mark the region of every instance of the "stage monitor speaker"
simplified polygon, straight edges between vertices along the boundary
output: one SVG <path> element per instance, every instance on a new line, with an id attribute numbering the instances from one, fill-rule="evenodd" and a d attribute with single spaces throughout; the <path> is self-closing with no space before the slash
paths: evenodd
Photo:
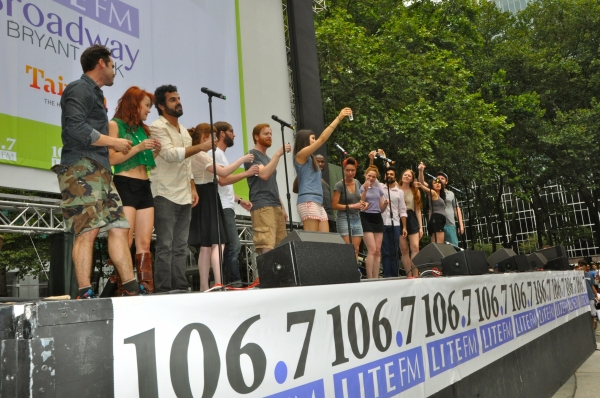
<path id="1" fill-rule="evenodd" d="M 337 233 L 318 232 L 298 230 L 294 230 L 288 234 L 285 238 L 280 241 L 277 246 L 281 246 L 289 242 L 296 241 L 311 242 L 334 243 L 341 244 L 345 244 L 343 238 Z"/>
<path id="2" fill-rule="evenodd" d="M 531 271 L 531 267 L 529 263 L 526 255 L 516 255 L 505 259 L 498 262 L 493 266 L 497 266 L 498 272 L 502 273 L 507 272 L 527 272 Z"/>
<path id="3" fill-rule="evenodd" d="M 559 257 L 548 261 L 544 267 L 545 270 L 566 271 L 571 270 L 568 259 L 565 257 Z"/>
<path id="4" fill-rule="evenodd" d="M 318 285 L 360 282 L 360 278 L 353 245 L 317 242 L 291 241 L 257 257 L 258 272 L 260 280 L 260 288 Z"/>
<path id="5" fill-rule="evenodd" d="M 549 261 L 558 258 L 563 257 L 567 257 L 565 248 L 561 245 L 556 245 L 558 246 L 555 246 L 540 250 L 536 251 L 536 253 L 540 253 Z"/>
<path id="6" fill-rule="evenodd" d="M 508 258 L 516 256 L 516 254 L 512 249 L 504 248 L 500 248 L 495 252 L 490 255 L 487 260 L 488 265 L 492 268 L 495 268 L 497 264 L 504 260 L 507 260 Z"/>
<path id="7" fill-rule="evenodd" d="M 72 260 L 72 251 L 74 239 L 73 235 L 68 233 L 56 233 L 50 235 L 50 262 L 48 286 L 48 292 L 49 296 L 58 296 L 67 294 L 74 298 L 77 296 L 78 288 Z"/>
<path id="8" fill-rule="evenodd" d="M 442 263 L 442 259 L 457 252 L 457 250 L 454 246 L 440 243 L 431 243 L 427 245 L 417 253 L 413 259 L 413 264 L 421 271 L 430 270 L 434 267 L 441 267 Z"/>
<path id="9" fill-rule="evenodd" d="M 543 269 L 544 269 L 548 261 L 544 255 L 539 252 L 534 252 L 527 256 L 528 263 L 529 263 L 532 270 Z"/>
<path id="10" fill-rule="evenodd" d="M 480 275 L 489 273 L 488 266 L 485 253 L 483 251 L 466 250 L 457 252 L 442 259 L 442 266 L 444 276 L 463 275 Z"/>

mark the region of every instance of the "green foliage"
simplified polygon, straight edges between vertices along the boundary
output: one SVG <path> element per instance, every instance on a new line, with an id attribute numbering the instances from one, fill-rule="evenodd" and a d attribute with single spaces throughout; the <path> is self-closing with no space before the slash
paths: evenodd
<path id="1" fill-rule="evenodd" d="M 319 14 L 315 20 L 326 119 L 332 120 L 343 106 L 349 106 L 354 110 L 355 121 L 341 125 L 334 139 L 366 165 L 368 151 L 381 148 L 397 162 L 397 168 L 415 168 L 423 160 L 431 172 L 442 169 L 450 175 L 451 182 L 461 188 L 476 182 L 481 192 L 475 195 L 474 212 L 489 219 L 494 213 L 497 218 L 489 221 L 487 234 L 492 237 L 491 223 L 501 223 L 505 216 L 496 199 L 500 190 L 508 188 L 519 198 L 533 203 L 540 238 L 551 243 L 555 239 L 564 242 L 571 238 L 550 232 L 550 220 L 558 220 L 560 228 L 579 236 L 570 215 L 573 209 L 555 209 L 539 194 L 542 186 L 559 183 L 573 193 L 579 192 L 592 216 L 595 240 L 600 243 L 600 179 L 594 171 L 600 166 L 600 104 L 600 3 L 596 0 L 536 0 L 516 15 L 501 12 L 492 1 L 455 0 L 402 2 L 386 0 L 347 1 L 330 0 L 328 11 Z M 332 161 L 338 163 L 337 151 L 330 150 Z"/>
<path id="2" fill-rule="evenodd" d="M 48 268 L 50 259 L 50 239 L 45 235 L 31 235 L 9 234 L 3 234 L 4 242 L 0 255 L 0 269 L 8 271 L 13 270 L 17 270 L 19 278 L 28 275 L 38 276 L 42 270 Z"/>

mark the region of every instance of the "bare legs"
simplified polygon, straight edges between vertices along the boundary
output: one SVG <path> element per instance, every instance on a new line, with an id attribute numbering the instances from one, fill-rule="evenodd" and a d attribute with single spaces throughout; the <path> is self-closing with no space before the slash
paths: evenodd
<path id="1" fill-rule="evenodd" d="M 379 276 L 381 253 L 381 248 L 383 237 L 383 233 L 364 232 L 364 240 L 367 247 L 368 253 L 366 259 L 367 278 L 371 279 L 380 277 Z"/>
<path id="2" fill-rule="evenodd" d="M 432 242 L 437 243 L 444 243 L 444 232 L 442 231 L 443 232 L 438 232 L 432 233 L 431 238 L 432 236 Z"/>
<path id="3" fill-rule="evenodd" d="M 72 254 L 78 285 L 81 288 L 91 285 L 91 278 L 94 241 L 98 234 L 99 229 L 94 229 L 76 236 L 73 247 Z M 134 279 L 133 267 L 128 247 L 128 236 L 129 230 L 122 228 L 113 228 L 108 231 L 108 243 L 109 255 L 122 278 L 124 282 Z"/>
<path id="4" fill-rule="evenodd" d="M 128 206 L 123 207 L 126 218 L 131 226 L 128 236 L 129 248 L 132 245 L 134 237 L 134 231 L 135 233 L 135 241 L 136 253 L 146 253 L 150 252 L 150 245 L 152 233 L 154 226 L 154 207 L 137 210 L 134 207 Z"/>
<path id="5" fill-rule="evenodd" d="M 355 253 L 356 258 L 358 259 L 358 256 L 360 244 L 362 240 L 362 237 L 360 236 L 353 236 L 352 239 L 352 243 L 354 247 Z M 349 236 L 347 235 L 343 236 L 342 237 L 345 243 L 349 244 L 350 242 Z"/>
<path id="6" fill-rule="evenodd" d="M 98 229 L 94 229 L 76 236 L 74 242 L 72 252 L 72 256 L 79 288 L 80 289 L 91 285 L 91 275 L 92 267 L 93 249 L 94 241 L 99 231 Z"/>
<path id="7" fill-rule="evenodd" d="M 209 286 L 209 274 L 210 268 L 212 268 L 215 281 L 215 284 L 221 284 L 221 272 L 220 268 L 218 246 L 217 244 L 213 244 L 211 247 L 201 247 L 198 262 L 200 277 L 200 291 L 208 290 Z M 221 258 L 225 246 L 223 243 L 221 246 Z"/>
<path id="8" fill-rule="evenodd" d="M 322 221 L 314 219 L 307 219 L 302 221 L 303 225 L 303 230 L 308 231 L 329 232 L 329 225 L 327 219 L 326 221 Z"/>
<path id="9" fill-rule="evenodd" d="M 402 262 L 407 275 L 407 276 L 411 276 L 418 277 L 418 270 L 414 268 L 414 264 L 412 260 L 419 251 L 419 233 L 409 235 L 407 239 L 400 235 L 400 246 L 402 257 Z"/>

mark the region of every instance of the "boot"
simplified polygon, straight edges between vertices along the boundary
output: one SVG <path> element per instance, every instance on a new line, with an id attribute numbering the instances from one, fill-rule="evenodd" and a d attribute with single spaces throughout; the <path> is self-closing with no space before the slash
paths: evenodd
<path id="1" fill-rule="evenodd" d="M 109 276 L 109 280 L 113 285 L 117 287 L 115 292 L 115 296 L 120 297 L 118 296 L 122 296 L 123 288 L 122 281 L 114 264 L 111 259 L 107 259 L 107 263 L 109 266 L 113 266 L 114 269 L 112 274 Z"/>
<path id="2" fill-rule="evenodd" d="M 148 252 L 144 253 L 140 253 L 136 254 L 136 266 L 137 278 L 140 284 L 146 289 L 148 293 L 153 293 L 154 291 L 153 273 L 152 266 L 152 254 Z"/>

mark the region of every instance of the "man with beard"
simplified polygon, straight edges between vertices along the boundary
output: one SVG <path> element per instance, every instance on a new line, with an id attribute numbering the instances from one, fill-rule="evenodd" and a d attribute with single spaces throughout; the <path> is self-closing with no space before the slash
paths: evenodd
<path id="1" fill-rule="evenodd" d="M 235 203 L 237 203 L 249 213 L 252 208 L 252 203 L 239 197 L 234 192 L 232 184 L 233 184 L 245 178 L 253 176 L 258 172 L 258 166 L 253 166 L 243 173 L 231 174 L 224 177 L 219 177 L 219 185 L 218 190 L 222 205 L 224 214 L 224 218 L 223 222 L 227 236 L 227 243 L 224 251 L 223 262 L 224 271 L 228 278 L 228 282 L 234 287 L 241 287 L 241 278 L 239 270 L 239 255 L 241 248 L 235 217 Z M 234 141 L 235 135 L 232 127 L 228 122 L 221 121 L 214 124 L 217 136 L 215 155 L 215 164 L 226 167 L 230 164 L 225 154 L 226 150 L 234 145 Z M 212 158 L 212 149 L 207 153 Z"/>
<path id="2" fill-rule="evenodd" d="M 385 175 L 385 179 L 386 185 L 383 189 L 385 198 L 388 203 L 388 208 L 382 214 L 384 225 L 384 233 L 381 252 L 384 278 L 394 277 L 398 276 L 398 250 L 400 242 L 400 225 L 402 225 L 402 236 L 407 237 L 406 221 L 407 217 L 406 206 L 403 192 L 396 182 L 396 170 L 392 167 L 387 167 Z"/>
<path id="3" fill-rule="evenodd" d="M 161 141 L 161 150 L 156 159 L 156 168 L 152 169 L 150 176 L 155 209 L 155 230 L 156 234 L 154 280 L 156 293 L 174 290 L 188 290 L 188 283 L 185 274 L 187 244 L 191 215 L 191 208 L 199 202 L 193 179 L 190 156 L 211 149 L 211 141 L 193 146 L 191 138 L 186 128 L 178 123 L 178 119 L 183 113 L 180 97 L 175 86 L 164 85 L 155 89 L 156 107 L 160 117 L 150 125 L 151 137 Z"/>
<path id="4" fill-rule="evenodd" d="M 337 232 L 335 219 L 331 204 L 331 190 L 329 184 L 323 179 L 321 179 L 323 194 L 323 207 L 327 215 L 328 219 L 329 228 L 329 232 Z M 325 159 L 323 155 L 317 154 L 315 157 L 321 171 L 324 172 L 325 164 Z"/>
<path id="5" fill-rule="evenodd" d="M 86 49 L 82 54 L 80 59 L 83 71 L 81 78 L 70 83 L 61 97 L 62 152 L 61 164 L 53 166 L 52 170 L 57 174 L 62 197 L 61 207 L 66 227 L 75 237 L 72 254 L 76 277 L 79 288 L 77 299 L 90 299 L 95 297 L 91 284 L 91 276 L 94 242 L 99 232 L 108 231 L 109 254 L 123 281 L 123 295 L 136 295 L 140 293 L 140 286 L 133 273 L 133 267 L 128 245 L 129 226 L 123 210 L 122 202 L 114 185 L 108 155 L 108 146 L 127 155 L 133 143 L 129 140 L 108 136 L 108 123 L 102 86 L 113 86 L 115 76 L 113 60 L 110 55 L 110 50 L 101 45 L 95 45 Z"/>
<path id="6" fill-rule="evenodd" d="M 248 152 L 254 155 L 254 162 L 244 164 L 247 171 L 253 165 L 259 165 L 258 174 L 247 178 L 250 191 L 250 201 L 252 205 L 251 215 L 253 230 L 253 237 L 256 253 L 261 254 L 274 248 L 276 244 L 286 236 L 286 223 L 288 216 L 279 194 L 276 179 L 276 168 L 280 158 L 286 152 L 290 152 L 291 144 L 284 144 L 270 159 L 266 154 L 267 149 L 272 145 L 272 131 L 269 124 L 263 123 L 255 126 L 252 132 L 252 137 L 256 147 Z"/>

